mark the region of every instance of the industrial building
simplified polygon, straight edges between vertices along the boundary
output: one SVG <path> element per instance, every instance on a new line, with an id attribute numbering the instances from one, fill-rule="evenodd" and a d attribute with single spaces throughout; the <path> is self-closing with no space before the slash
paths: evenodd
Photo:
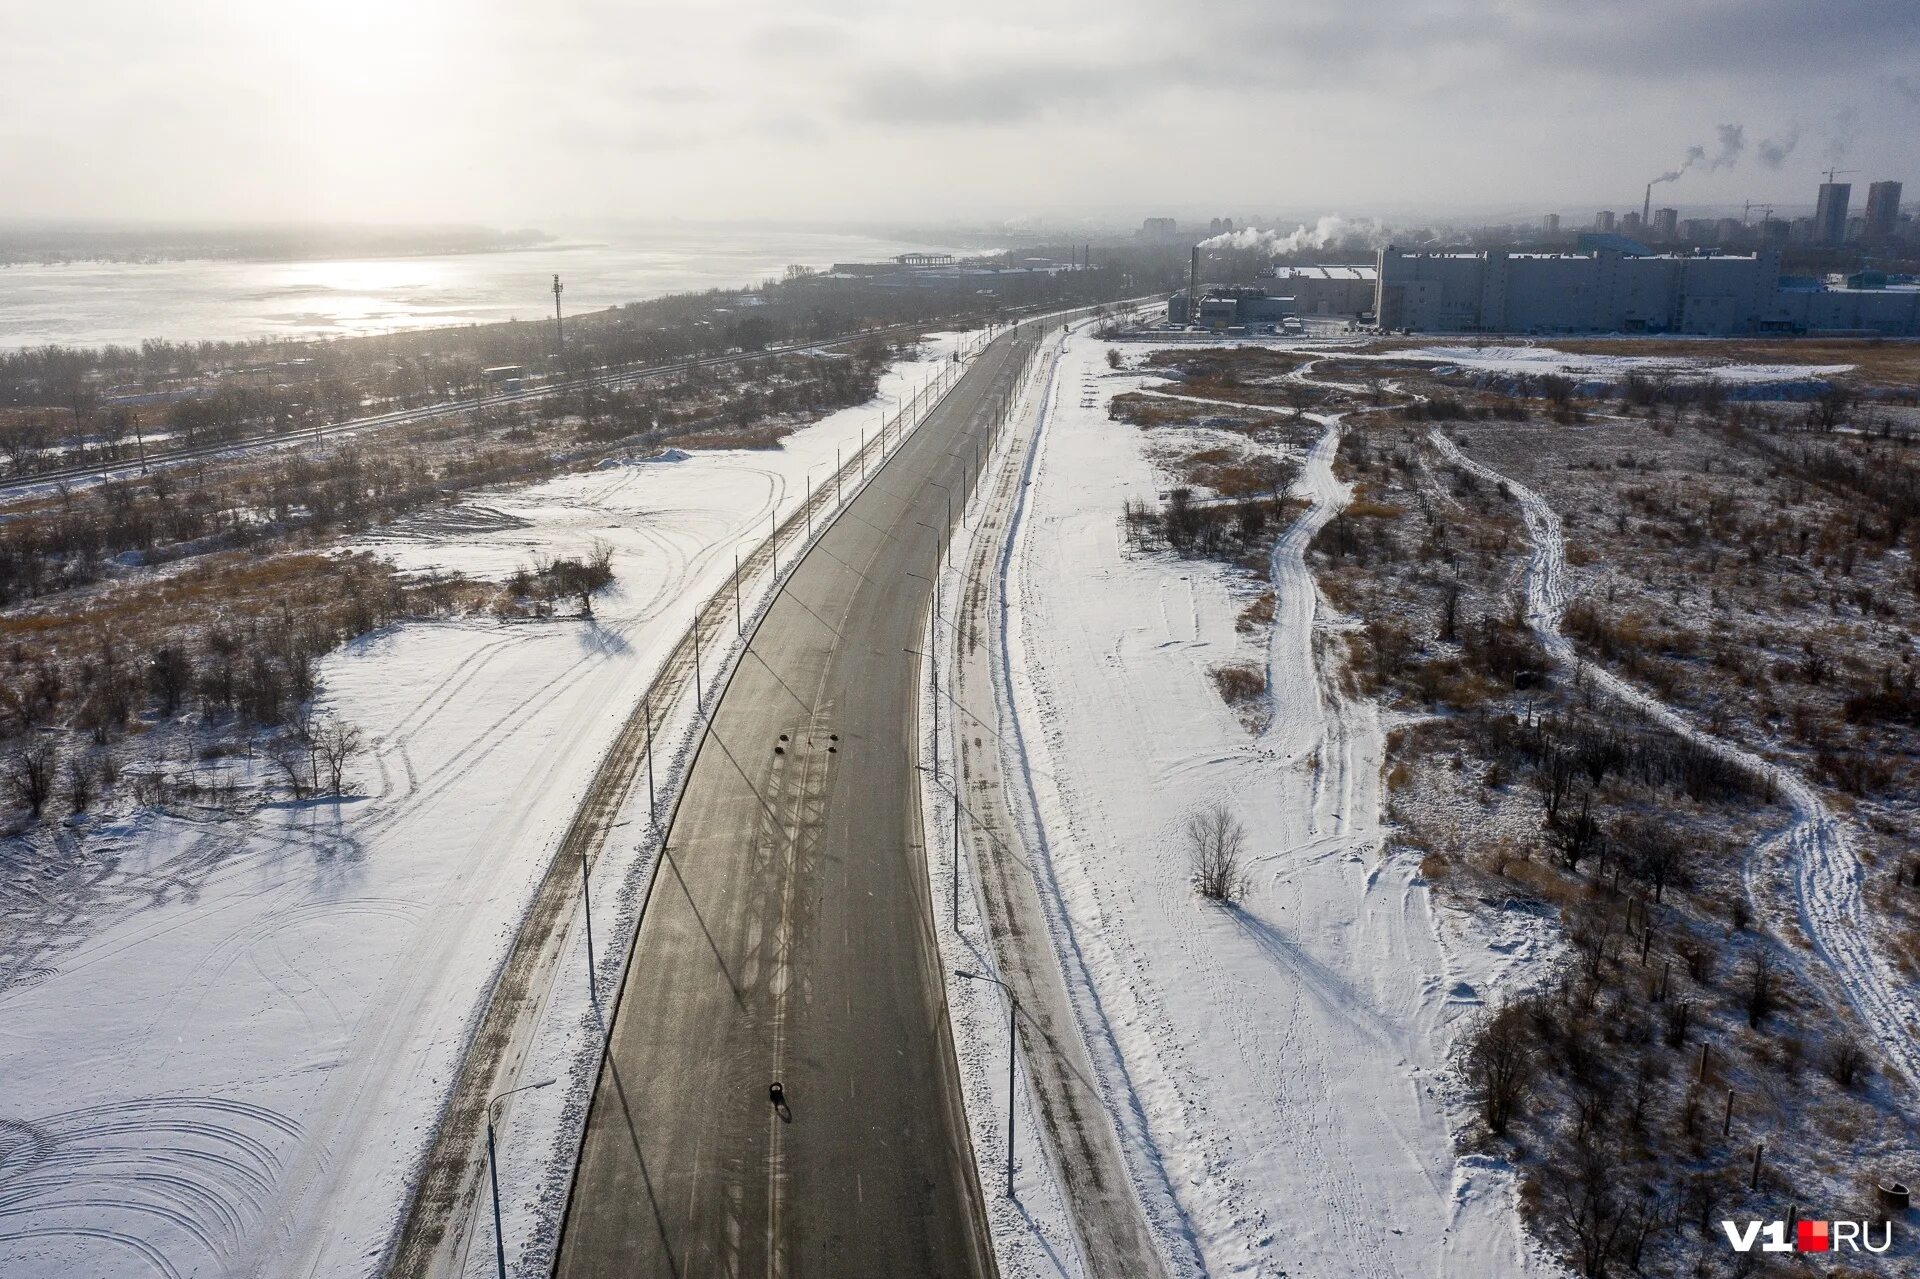
<path id="1" fill-rule="evenodd" d="M 1190 307 L 1188 290 L 1182 290 L 1169 298 L 1169 323 L 1179 326 L 1191 325 L 1220 331 L 1280 324 L 1299 315 L 1355 319 L 1371 316 L 1377 290 L 1376 268 L 1362 265 L 1311 266 L 1275 266 L 1263 284 L 1251 286 L 1217 286 L 1202 292 L 1197 310 Z"/>
<path id="2" fill-rule="evenodd" d="M 1807 279 L 1782 279 L 1780 252 L 1768 248 L 1752 254 L 1636 254 L 1604 249 L 1588 254 L 1482 252 L 1411 253 L 1389 246 L 1378 253 L 1376 313 L 1382 328 L 1424 331 L 1553 333 L 1595 332 L 1666 333 L 1718 336 L 1769 333 L 1920 335 L 1920 286 L 1863 274 L 1838 285 Z"/>

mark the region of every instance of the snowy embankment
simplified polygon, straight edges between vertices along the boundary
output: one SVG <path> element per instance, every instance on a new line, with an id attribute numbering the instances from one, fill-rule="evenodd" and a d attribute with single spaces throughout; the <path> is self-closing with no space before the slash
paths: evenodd
<path id="1" fill-rule="evenodd" d="M 1587 664 L 1584 673 L 1611 696 L 1672 731 L 1698 743 L 1751 774 L 1767 779 L 1793 815 L 1790 824 L 1769 843 L 1783 850 L 1792 873 L 1800 925 L 1844 991 L 1887 1061 L 1913 1086 L 1920 1086 L 1920 1006 L 1875 948 L 1862 904 L 1862 869 L 1846 826 L 1798 773 L 1699 728 L 1659 699 L 1597 666 Z M 1526 579 L 1528 622 L 1557 664 L 1571 669 L 1581 662 L 1572 642 L 1559 628 L 1568 601 L 1562 528 L 1559 517 L 1538 493 L 1463 454 L 1452 441 L 1436 429 L 1430 436 L 1440 454 L 1491 483 L 1504 484 L 1521 505 L 1532 543 Z"/>
<path id="2" fill-rule="evenodd" d="M 1330 625 L 1302 557 L 1312 535 L 1349 497 L 1330 469 L 1341 425 L 1328 417 L 1299 485 L 1315 506 L 1276 545 L 1271 568 L 1278 606 L 1266 656 L 1273 699 L 1271 728 L 1254 739 L 1212 688 L 1208 670 L 1243 656 L 1234 618 L 1249 601 L 1244 580 L 1210 562 L 1128 552 L 1119 519 L 1124 499 L 1154 496 L 1163 483 L 1143 453 L 1143 432 L 1107 418 L 1108 401 L 1142 379 L 1106 371 L 1106 343 L 1075 337 L 1063 354 L 1004 573 L 1008 698 L 998 727 L 1026 857 L 1050 905 L 1048 927 L 1137 1193 L 1176 1273 L 1497 1276 L 1531 1268 L 1502 1169 L 1456 1161 L 1442 1079 L 1455 1022 L 1526 957 L 1444 931 L 1414 858 L 1386 848 L 1380 823 L 1383 732 L 1377 708 L 1348 700 L 1316 663 L 1314 633 Z M 1192 889 L 1181 831 L 1188 814 L 1220 802 L 1247 826 L 1252 850 L 1246 895 L 1230 909 L 1206 905 Z"/>
<path id="3" fill-rule="evenodd" d="M 321 664 L 326 709 L 365 731 L 373 751 L 352 770 L 361 794 L 341 802 L 257 805 L 232 816 L 196 811 L 144 812 L 113 827 L 79 827 L 54 853 L 83 867 L 22 866 L 59 884 L 27 918 L 9 911 L 3 945 L 37 952 L 32 981 L 0 992 L 0 1077 L 8 1081 L 0 1127 L 0 1274 L 344 1276 L 378 1268 L 494 977 L 598 763 L 697 612 L 777 523 L 878 429 L 877 405 L 835 414 L 766 451 L 701 453 L 675 461 L 613 466 L 503 493 L 391 531 L 370 545 L 405 566 L 502 575 L 541 555 L 577 554 L 596 537 L 613 545 L 616 580 L 592 619 L 513 624 L 474 620 L 403 625 L 354 643 Z M 516 1097 L 502 1155 L 511 1257 L 550 1216 L 551 1161 L 579 1091 L 569 1086 Z M 594 873 L 595 927 L 603 978 L 617 974 L 616 942 L 630 930 L 644 884 L 647 796 L 637 785 Z M 593 1043 L 578 920 L 566 942 L 578 965 L 546 994 L 543 1016 L 566 1033 L 535 1048 L 523 1070 L 564 1074 Z M 898 403 L 941 370 L 935 363 L 896 367 L 881 388 Z M 692 733 L 686 709 L 661 729 L 660 781 Z M 483 1235 L 455 1267 L 480 1274 L 491 1266 L 491 1240 Z M 952 354 L 957 338 L 929 344 L 935 358 Z"/>
<path id="4" fill-rule="evenodd" d="M 945 976 L 948 1009 L 976 1166 L 999 1273 L 1007 1279 L 1078 1279 L 1089 1274 L 1062 1183 L 1058 1152 L 1041 1143 L 1046 1122 L 1027 1067 L 1009 1080 L 1010 1024 L 1007 996 L 991 983 L 959 975 L 963 972 L 1011 977 L 985 941 L 987 926 L 976 880 L 979 841 L 998 836 L 983 829 L 984 808 L 991 800 L 974 770 L 961 760 L 966 808 L 956 831 L 954 775 L 962 738 L 973 739 L 992 727 L 991 688 L 985 716 L 955 691 L 959 664 L 976 651 L 982 621 L 972 606 L 996 561 L 1026 476 L 1040 413 L 1051 392 L 1057 339 L 1049 338 L 1028 382 L 1013 402 L 949 546 L 939 584 L 936 640 L 926 660 L 939 663 L 937 697 L 931 669 L 921 683 L 925 698 L 920 707 L 920 798 L 934 918 Z M 1007 1122 L 1015 1122 L 1013 1198 L 1007 1197 Z"/>

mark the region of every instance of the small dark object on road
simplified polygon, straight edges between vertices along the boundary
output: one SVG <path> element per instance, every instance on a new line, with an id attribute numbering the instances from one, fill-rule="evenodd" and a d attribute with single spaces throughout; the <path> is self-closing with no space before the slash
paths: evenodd
<path id="1" fill-rule="evenodd" d="M 791 1111 L 787 1104 L 783 1085 L 778 1080 L 770 1083 L 769 1092 L 770 1101 L 783 1122 L 791 1122 L 792 1118 Z"/>

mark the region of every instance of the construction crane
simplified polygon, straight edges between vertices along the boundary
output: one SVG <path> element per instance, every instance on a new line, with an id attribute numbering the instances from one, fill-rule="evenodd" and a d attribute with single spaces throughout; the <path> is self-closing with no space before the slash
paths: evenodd
<path id="1" fill-rule="evenodd" d="M 1841 169 L 1831 168 L 1826 171 L 1828 184 L 1833 184 L 1836 174 L 1851 174 L 1859 171 L 1855 169 Z"/>
<path id="2" fill-rule="evenodd" d="M 1751 211 L 1756 208 L 1761 209 L 1763 216 L 1763 222 L 1770 221 L 1774 206 L 1770 204 L 1762 204 L 1747 200 L 1743 209 L 1742 225 L 1749 224 Z"/>

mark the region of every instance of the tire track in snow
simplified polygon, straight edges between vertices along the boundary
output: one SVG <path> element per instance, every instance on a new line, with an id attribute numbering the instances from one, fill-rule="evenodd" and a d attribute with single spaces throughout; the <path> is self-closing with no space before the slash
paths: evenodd
<path id="1" fill-rule="evenodd" d="M 1793 814 L 1790 826 L 1767 842 L 1784 841 L 1793 874 L 1797 912 L 1802 929 L 1841 986 L 1882 1053 L 1912 1087 L 1920 1087 L 1920 1044 L 1915 1037 L 1920 1010 L 1873 946 L 1863 907 L 1861 866 L 1846 827 L 1801 775 L 1695 726 L 1667 704 L 1600 667 L 1586 663 L 1584 670 L 1606 693 L 1772 785 Z M 1436 428 L 1429 436 L 1439 454 L 1488 482 L 1505 485 L 1521 505 L 1532 543 L 1526 577 L 1527 621 L 1557 663 L 1571 668 L 1581 662 L 1572 642 L 1559 629 L 1568 602 L 1562 522 L 1550 505 L 1532 489 L 1472 459 Z"/>

